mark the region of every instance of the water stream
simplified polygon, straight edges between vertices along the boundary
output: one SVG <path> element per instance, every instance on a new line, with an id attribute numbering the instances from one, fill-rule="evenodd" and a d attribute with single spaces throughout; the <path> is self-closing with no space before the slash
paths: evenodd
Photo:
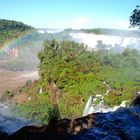
<path id="1" fill-rule="evenodd" d="M 10 134 L 16 131 L 24 126 L 30 125 L 34 125 L 38 124 L 37 122 L 30 120 L 28 120 L 24 118 L 19 116 L 16 111 L 14 107 L 12 107 L 7 104 L 0 102 L 0 131 L 6 132 L 6 133 Z"/>

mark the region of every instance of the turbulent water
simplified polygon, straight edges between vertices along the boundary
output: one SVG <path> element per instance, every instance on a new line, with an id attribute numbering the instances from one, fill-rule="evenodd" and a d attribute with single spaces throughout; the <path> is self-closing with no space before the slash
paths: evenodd
<path id="1" fill-rule="evenodd" d="M 8 105 L 1 102 L 0 103 L 0 131 L 6 132 L 6 133 L 10 134 L 16 131 L 22 127 L 26 125 L 30 125 L 33 124 L 35 125 L 36 123 L 32 121 L 30 121 L 20 117 L 18 116 L 20 115 L 16 114 L 16 112 L 15 108 L 8 106 Z"/>

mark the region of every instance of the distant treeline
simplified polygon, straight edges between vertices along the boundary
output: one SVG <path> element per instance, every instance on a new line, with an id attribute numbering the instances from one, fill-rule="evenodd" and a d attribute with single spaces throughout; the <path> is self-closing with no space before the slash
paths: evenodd
<path id="1" fill-rule="evenodd" d="M 97 28 L 93 29 L 81 29 L 81 31 L 88 33 L 93 33 L 99 35 L 99 34 L 112 35 L 120 36 L 135 37 L 139 37 L 140 35 L 140 31 L 137 30 L 133 31 L 126 30 L 114 29 L 100 28 Z"/>
<path id="2" fill-rule="evenodd" d="M 26 31 L 31 30 L 35 29 L 34 28 L 30 26 L 23 24 L 25 23 L 14 21 L 15 20 L 10 20 L 0 19 L 0 47 L 2 47 L 2 46 L 7 40 L 15 38 L 19 36 Z"/>

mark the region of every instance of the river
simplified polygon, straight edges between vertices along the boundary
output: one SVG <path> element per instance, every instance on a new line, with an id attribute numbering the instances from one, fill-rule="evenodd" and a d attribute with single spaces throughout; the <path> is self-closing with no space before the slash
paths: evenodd
<path id="1" fill-rule="evenodd" d="M 38 78 L 38 72 L 36 71 L 10 71 L 2 69 L 0 69 L 0 97 L 1 97 L 4 91 L 7 90 L 12 90 L 17 89 L 17 88 L 22 86 L 25 85 L 26 81 L 30 79 L 31 80 L 39 79 Z M 1 102 L 0 103 L 0 130 L 1 130 L 10 134 L 14 132 L 18 129 L 26 125 L 33 124 L 35 123 L 32 121 L 27 120 L 20 117 L 16 113 L 15 108 L 12 107 L 5 103 Z"/>
<path id="2" fill-rule="evenodd" d="M 17 89 L 17 88 L 22 86 L 25 85 L 26 81 L 29 80 L 33 80 L 38 79 L 38 72 L 36 71 L 10 71 L 2 69 L 0 69 L 0 98 L 2 94 L 5 90 L 13 90 Z"/>

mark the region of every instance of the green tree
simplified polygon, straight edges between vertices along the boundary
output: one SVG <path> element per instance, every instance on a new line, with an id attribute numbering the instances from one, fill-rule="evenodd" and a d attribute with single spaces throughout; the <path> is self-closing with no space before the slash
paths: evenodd
<path id="1" fill-rule="evenodd" d="M 25 23 L 14 21 L 15 20 L 10 20 L 0 19 L 0 46 L 1 48 L 3 44 L 7 41 L 11 39 L 17 38 L 18 37 L 24 33 L 31 30 L 36 30 L 32 27 L 24 24 Z"/>
<path id="2" fill-rule="evenodd" d="M 139 7 L 137 4 L 136 9 L 135 8 L 131 14 L 130 18 L 129 19 L 131 27 L 139 27 L 140 29 L 140 5 Z"/>

